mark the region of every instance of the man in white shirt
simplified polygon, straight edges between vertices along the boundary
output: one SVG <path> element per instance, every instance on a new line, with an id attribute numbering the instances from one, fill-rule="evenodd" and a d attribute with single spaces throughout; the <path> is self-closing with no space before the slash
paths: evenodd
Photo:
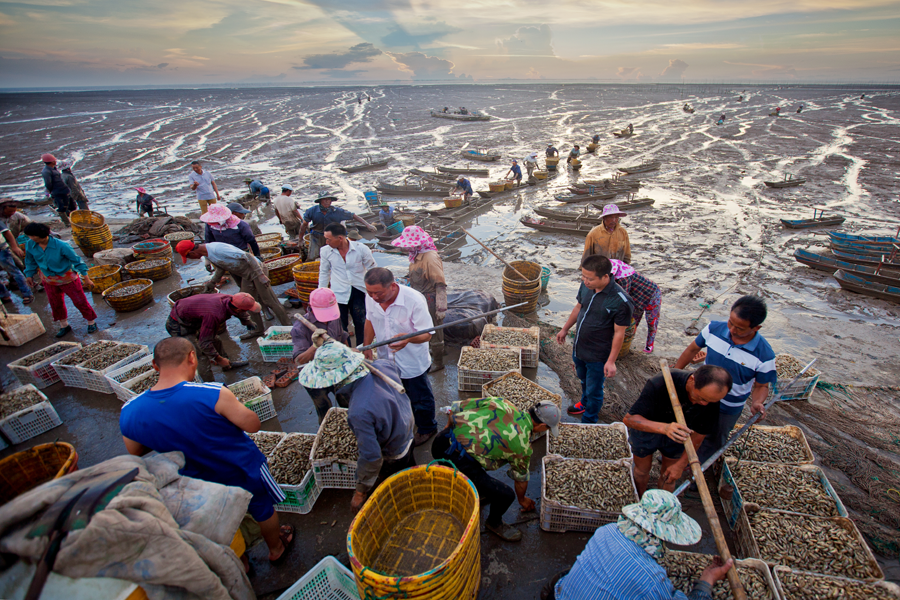
<path id="1" fill-rule="evenodd" d="M 406 286 L 401 286 L 396 283 L 390 270 L 378 266 L 367 272 L 364 280 L 367 293 L 366 304 L 365 345 L 371 344 L 374 340 L 385 341 L 417 331 L 427 330 L 433 326 L 426 299 L 422 294 Z M 420 334 L 412 338 L 390 344 L 379 349 L 379 355 L 383 354 L 382 349 L 387 349 L 389 358 L 393 359 L 399 370 L 402 382 L 411 403 L 417 430 L 413 440 L 416 446 L 423 444 L 437 432 L 434 395 L 427 375 L 431 362 L 428 343 L 433 335 L 429 332 Z M 373 351 L 367 350 L 364 354 L 370 360 L 374 359 Z"/>
<path id="2" fill-rule="evenodd" d="M 302 214 L 295 200 L 291 197 L 293 189 L 290 184 L 282 184 L 281 195 L 274 200 L 274 204 L 276 215 L 290 238 L 294 238 L 298 236 L 300 230 L 302 219 Z"/>
<path id="3" fill-rule="evenodd" d="M 366 289 L 364 280 L 366 272 L 376 266 L 371 250 L 365 244 L 347 239 L 347 228 L 342 223 L 331 223 L 325 227 L 324 238 L 327 245 L 320 250 L 320 265 L 318 287 L 323 288 L 331 287 L 339 306 L 341 322 L 345 331 L 349 331 L 348 327 L 351 316 L 354 326 L 354 333 L 357 346 L 361 342 L 365 328 L 366 314 Z"/>
<path id="4" fill-rule="evenodd" d="M 195 190 L 202 215 L 206 213 L 209 204 L 213 204 L 221 198 L 213 176 L 210 172 L 203 170 L 200 161 L 193 161 L 191 166 L 193 172 L 189 175 L 190 189 Z"/>

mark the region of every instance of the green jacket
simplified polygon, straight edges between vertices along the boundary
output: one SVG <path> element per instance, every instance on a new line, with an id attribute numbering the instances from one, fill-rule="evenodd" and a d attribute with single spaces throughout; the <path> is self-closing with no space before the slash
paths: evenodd
<path id="1" fill-rule="evenodd" d="M 509 476 L 516 481 L 528 481 L 531 452 L 530 436 L 535 426 L 528 412 L 520 411 L 504 399 L 497 397 L 477 398 L 454 402 L 451 406 L 450 423 L 456 442 L 475 460 L 488 471 L 497 469 L 509 463 Z"/>

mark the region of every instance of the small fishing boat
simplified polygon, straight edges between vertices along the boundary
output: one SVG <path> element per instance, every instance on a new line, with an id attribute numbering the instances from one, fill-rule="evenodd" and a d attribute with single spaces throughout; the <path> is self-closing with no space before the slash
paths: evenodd
<path id="1" fill-rule="evenodd" d="M 621 210 L 643 208 L 648 206 L 652 206 L 656 201 L 651 198 L 639 198 L 637 199 L 627 200 L 621 201 L 616 203 L 616 206 Z M 604 203 L 595 203 L 591 205 L 602 211 L 604 206 Z"/>
<path id="2" fill-rule="evenodd" d="M 543 221 L 526 217 L 521 217 L 520 222 L 524 225 L 542 232 L 555 233 L 560 233 L 574 235 L 585 237 L 595 225 L 585 223 L 584 224 L 569 222 L 565 222 Z"/>
<path id="3" fill-rule="evenodd" d="M 401 185 L 397 185 L 385 183 L 380 181 L 376 184 L 375 189 L 384 195 L 407 196 L 434 196 L 445 197 L 449 191 L 446 188 L 438 189 L 432 187 Z"/>
<path id="4" fill-rule="evenodd" d="M 785 228 L 796 229 L 805 229 L 817 227 L 832 226 L 840 225 L 845 221 L 845 217 L 836 216 L 825 218 L 823 209 L 818 209 L 814 208 L 814 217 L 811 219 L 798 219 L 794 220 L 788 219 L 780 219 Z"/>
<path id="5" fill-rule="evenodd" d="M 555 200 L 562 203 L 570 203 L 591 201 L 604 200 L 608 200 L 613 198 L 618 194 L 615 192 L 606 192 L 608 193 L 596 194 L 582 194 L 565 196 L 559 195 L 554 196 Z"/>
<path id="6" fill-rule="evenodd" d="M 343 167 L 339 167 L 339 169 L 347 173 L 354 173 L 366 170 L 370 170 L 379 169 L 387 166 L 391 159 L 391 158 L 382 159 L 382 160 L 373 161 L 368 157 L 365 163 L 353 166 Z"/>
<path id="7" fill-rule="evenodd" d="M 456 186 L 456 179 L 451 179 L 441 178 L 433 176 L 428 175 L 420 176 L 422 180 L 431 185 L 435 187 L 444 188 L 450 189 Z"/>
<path id="8" fill-rule="evenodd" d="M 652 160 L 648 161 L 642 161 L 639 165 L 635 165 L 626 167 L 620 167 L 618 170 L 626 174 L 643 173 L 659 169 L 661 162 L 657 160 Z"/>
<path id="9" fill-rule="evenodd" d="M 786 174 L 783 180 L 779 181 L 764 181 L 765 185 L 770 188 L 774 188 L 778 189 L 798 186 L 803 184 L 807 181 L 805 178 L 797 177 L 796 178 L 789 174 Z"/>
<path id="10" fill-rule="evenodd" d="M 830 256 L 817 254 L 803 249 L 796 249 L 793 255 L 796 261 L 817 270 L 829 273 L 839 269 L 857 276 L 866 280 L 900 287 L 900 264 L 892 268 L 873 267 L 842 261 Z"/>
<path id="11" fill-rule="evenodd" d="M 468 111 L 464 113 L 457 111 L 451 111 L 445 112 L 442 110 L 431 110 L 431 116 L 433 117 L 450 119 L 454 120 L 471 122 L 476 121 L 488 121 L 492 118 L 489 115 L 475 111 Z"/>
<path id="12" fill-rule="evenodd" d="M 840 232 L 829 232 L 828 235 L 832 241 L 863 243 L 869 245 L 886 245 L 890 246 L 894 244 L 900 245 L 900 237 L 892 236 L 864 236 L 851 234 Z"/>
<path id="13" fill-rule="evenodd" d="M 612 132 L 613 135 L 618 138 L 626 138 L 630 137 L 634 134 L 633 130 L 628 128 L 624 128 L 623 130 L 617 131 Z"/>
<path id="14" fill-rule="evenodd" d="M 477 190 L 477 192 L 481 197 L 486 198 L 493 198 L 497 196 L 515 191 L 523 188 L 528 187 L 528 183 L 523 182 L 522 184 L 514 185 L 513 189 L 497 191 L 481 190 Z"/>
<path id="15" fill-rule="evenodd" d="M 456 168 L 437 166 L 436 168 L 438 172 L 455 175 L 471 175 L 477 177 L 489 177 L 489 169 L 461 168 Z"/>
<path id="16" fill-rule="evenodd" d="M 593 212 L 589 213 L 587 206 L 583 211 L 579 212 L 556 210 L 549 208 L 537 206 L 533 208 L 533 211 L 540 216 L 553 221 L 571 221 L 596 225 L 603 223 L 601 218 Z"/>
<path id="17" fill-rule="evenodd" d="M 581 185 L 606 186 L 608 187 L 613 186 L 622 186 L 636 189 L 640 187 L 641 181 L 637 179 L 628 179 L 622 178 L 620 179 L 617 173 L 615 177 L 603 179 L 582 179 L 580 182 Z"/>
<path id="18" fill-rule="evenodd" d="M 449 181 L 455 181 L 456 178 L 454 176 L 442 173 L 435 171 L 426 171 L 414 168 L 407 171 L 412 175 L 422 177 L 430 177 L 437 178 Z"/>
<path id="19" fill-rule="evenodd" d="M 868 245 L 860 243 L 844 242 L 837 242 L 833 240 L 830 243 L 831 248 L 844 252 L 848 252 L 857 254 L 874 256 L 889 255 L 896 251 L 893 246 Z"/>
<path id="20" fill-rule="evenodd" d="M 493 162 L 498 160 L 501 158 L 501 154 L 495 151 L 479 150 L 463 150 L 459 153 L 465 158 L 466 158 L 483 162 Z"/>
<path id="21" fill-rule="evenodd" d="M 623 186 L 593 186 L 583 187 L 569 186 L 567 189 L 574 194 L 593 194 L 604 193 L 627 194 L 632 192 L 634 188 Z"/>
<path id="22" fill-rule="evenodd" d="M 840 285 L 842 289 L 895 303 L 900 303 L 900 287 L 867 281 L 850 273 L 838 269 L 833 275 Z"/>
<path id="23" fill-rule="evenodd" d="M 900 262 L 886 258 L 883 261 L 884 255 L 874 256 L 842 251 L 832 248 L 831 252 L 834 257 L 841 260 L 855 264 L 859 264 L 873 266 L 884 265 L 891 268 L 900 268 Z"/>

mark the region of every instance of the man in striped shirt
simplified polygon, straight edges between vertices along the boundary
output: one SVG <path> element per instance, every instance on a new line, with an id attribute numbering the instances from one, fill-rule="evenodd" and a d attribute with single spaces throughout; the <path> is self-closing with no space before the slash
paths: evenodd
<path id="1" fill-rule="evenodd" d="M 720 412 L 717 432 L 706 437 L 698 452 L 698 458 L 702 463 L 725 444 L 742 412 L 747 398 L 751 399 L 750 414 L 762 413 L 765 418 L 764 404 L 769 392 L 769 384 L 776 382 L 775 354 L 768 342 L 758 333 L 767 315 L 767 308 L 763 299 L 749 294 L 738 299 L 732 306 L 728 321 L 711 321 L 684 351 L 674 365 L 675 369 L 682 369 L 690 362 L 699 358 L 701 349 L 706 348 L 705 364 L 724 367 L 732 375 L 733 383 L 730 391 L 720 403 Z"/>

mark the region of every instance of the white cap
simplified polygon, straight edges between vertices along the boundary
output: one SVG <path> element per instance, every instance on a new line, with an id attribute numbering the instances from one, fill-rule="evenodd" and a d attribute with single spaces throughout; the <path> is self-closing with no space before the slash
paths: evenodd
<path id="1" fill-rule="evenodd" d="M 289 184 L 283 184 L 281 187 L 282 190 L 288 190 L 293 191 L 293 187 Z"/>

